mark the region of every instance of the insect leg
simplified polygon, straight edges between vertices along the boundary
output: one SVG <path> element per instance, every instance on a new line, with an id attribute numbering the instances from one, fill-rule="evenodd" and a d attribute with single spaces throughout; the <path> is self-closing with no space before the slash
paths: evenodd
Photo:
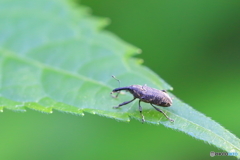
<path id="1" fill-rule="evenodd" d="M 146 122 L 145 121 L 144 117 L 142 113 L 142 108 L 140 104 L 141 100 L 139 100 L 139 108 L 140 114 L 142 118 L 142 123 Z"/>
<path id="2" fill-rule="evenodd" d="M 112 94 L 115 92 L 111 92 L 111 96 L 114 98 L 117 98 L 120 93 L 120 92 L 119 90 L 115 96 Z"/>
<path id="3" fill-rule="evenodd" d="M 127 101 L 122 103 L 117 106 L 113 107 L 114 108 L 118 108 L 129 103 L 130 103 L 136 99 L 136 98 L 131 99 L 133 100 Z"/>
<path id="4" fill-rule="evenodd" d="M 168 117 L 163 111 L 156 107 L 152 104 L 150 103 L 155 109 L 163 114 L 166 118 L 172 122 L 174 122 L 174 120 Z"/>

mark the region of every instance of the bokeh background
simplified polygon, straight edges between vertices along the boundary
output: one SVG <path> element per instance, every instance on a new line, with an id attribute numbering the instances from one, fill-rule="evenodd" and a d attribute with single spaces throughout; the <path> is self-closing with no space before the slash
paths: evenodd
<path id="1" fill-rule="evenodd" d="M 136 57 L 144 59 L 144 64 L 157 73 L 174 88 L 173 93 L 182 100 L 201 112 L 218 122 L 234 134 L 240 137 L 240 96 L 240 0 L 215 0 L 209 1 L 205 0 L 197 1 L 184 0 L 180 1 L 154 0 L 147 1 L 141 0 L 103 0 L 99 1 L 93 0 L 82 0 L 81 3 L 93 9 L 93 15 L 110 18 L 112 22 L 106 29 L 114 33 L 126 41 L 142 49 L 142 54 Z M 53 114 L 44 114 L 30 110 L 25 113 L 14 112 L 6 110 L 0 114 L 0 139 L 0 160 L 25 159 L 112 159 L 118 160 L 127 159 L 149 160 L 168 159 L 193 159 L 197 160 L 208 159 L 236 159 L 232 157 L 210 157 L 210 151 L 221 152 L 221 150 L 180 132 L 160 126 L 146 124 L 142 125 L 140 122 L 133 120 L 129 123 L 120 122 L 100 116 L 88 114 L 81 117 L 55 111 Z"/>

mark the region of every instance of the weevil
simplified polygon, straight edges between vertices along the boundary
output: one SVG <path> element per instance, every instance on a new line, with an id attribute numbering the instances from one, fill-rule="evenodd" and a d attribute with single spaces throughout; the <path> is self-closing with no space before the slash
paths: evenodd
<path id="1" fill-rule="evenodd" d="M 138 102 L 140 114 L 142 118 L 142 122 L 143 124 L 145 120 L 142 111 L 141 102 L 150 103 L 153 107 L 155 109 L 159 112 L 161 112 L 169 121 L 174 122 L 174 120 L 170 118 L 160 109 L 153 105 L 155 105 L 163 107 L 168 107 L 172 105 L 172 98 L 167 94 L 166 90 L 160 90 L 153 88 L 147 86 L 146 84 L 142 86 L 143 85 L 132 85 L 124 87 L 120 87 L 120 80 L 116 79 L 116 77 L 115 76 L 111 76 L 119 82 L 119 88 L 114 88 L 110 94 L 111 94 L 113 98 L 117 98 L 120 92 L 120 91 L 124 90 L 129 92 L 133 95 L 133 99 L 122 103 L 117 106 L 113 107 L 114 108 L 119 108 L 134 101 L 135 99 L 139 99 L 139 102 Z M 113 95 L 116 91 L 117 93 L 114 97 Z"/>

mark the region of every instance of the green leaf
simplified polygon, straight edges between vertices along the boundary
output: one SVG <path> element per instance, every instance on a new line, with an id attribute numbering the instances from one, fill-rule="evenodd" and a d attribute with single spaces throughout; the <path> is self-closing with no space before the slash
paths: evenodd
<path id="1" fill-rule="evenodd" d="M 119 85 L 110 75 L 114 75 L 121 80 L 121 85 L 126 86 L 134 84 L 146 84 L 150 87 L 161 89 L 171 90 L 173 88 L 157 75 L 147 68 L 141 65 L 141 60 L 132 57 L 139 53 L 139 49 L 121 40 L 114 35 L 101 29 L 108 24 L 108 19 L 92 17 L 89 13 L 89 9 L 85 7 L 79 7 L 75 4 L 69 4 L 69 1 L 60 0 L 56 1 L 52 0 L 38 0 L 32 1 L 28 0 L 16 1 L 1 0 L 0 3 L 0 65 L 0 112 L 5 108 L 18 111 L 24 111 L 28 108 L 51 114 L 53 109 L 70 113 L 81 115 L 85 112 L 96 114 L 124 121 L 130 121 L 130 117 L 141 120 L 136 101 L 118 109 L 111 108 L 124 101 L 132 99 L 132 96 L 128 94 L 120 95 L 118 99 L 111 98 L 109 93 Z M 148 104 L 143 104 L 143 113 L 147 123 L 162 124 L 167 127 L 182 131 L 193 137 L 204 141 L 228 152 L 237 152 L 240 158 L 240 140 L 234 135 L 217 123 L 181 101 L 173 95 L 174 99 L 173 106 L 161 109 L 176 122 L 172 123 Z"/>

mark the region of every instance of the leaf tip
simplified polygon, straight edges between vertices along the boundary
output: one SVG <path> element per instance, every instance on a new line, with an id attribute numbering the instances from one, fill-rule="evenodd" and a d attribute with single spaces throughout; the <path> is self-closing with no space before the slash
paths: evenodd
<path id="1" fill-rule="evenodd" d="M 137 59 L 137 63 L 139 64 L 143 64 L 144 62 L 144 60 L 142 59 Z"/>
<path id="2" fill-rule="evenodd" d="M 111 23 L 111 19 L 109 18 L 104 18 L 105 24 L 108 25 Z"/>
<path id="3" fill-rule="evenodd" d="M 142 50 L 141 49 L 138 49 L 137 48 L 136 53 L 141 54 L 142 52 Z"/>

